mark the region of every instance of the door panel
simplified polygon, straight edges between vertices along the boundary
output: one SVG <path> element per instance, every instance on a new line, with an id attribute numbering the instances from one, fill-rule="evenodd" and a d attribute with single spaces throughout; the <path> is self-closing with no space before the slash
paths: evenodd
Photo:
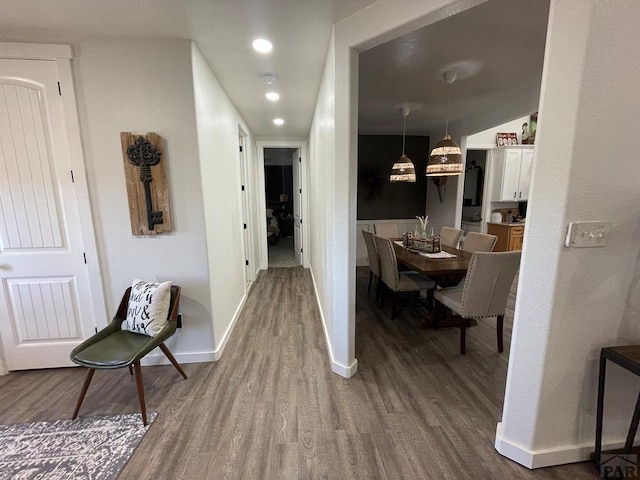
<path id="1" fill-rule="evenodd" d="M 28 248 L 63 248 L 60 211 L 54 195 L 51 179 L 51 150 L 45 139 L 45 127 L 41 113 L 40 99 L 43 94 L 42 88 L 4 83 L 0 100 L 0 170 L 3 174 L 0 183 L 0 195 L 5 222 L 0 223 L 0 235 L 3 249 L 12 250 Z"/>
<path id="2" fill-rule="evenodd" d="M 517 201 L 521 152 L 517 150 L 506 150 L 505 152 L 502 188 L 501 195 L 501 200 L 508 201 L 508 200 Z"/>
<path id="3" fill-rule="evenodd" d="M 95 323 L 88 273 L 84 259 L 84 249 L 76 191 L 72 179 L 63 107 L 57 85 L 58 77 L 56 62 L 35 60 L 0 60 L 0 332 L 8 370 L 70 366 L 69 354 L 72 348 L 93 333 Z"/>
<path id="4" fill-rule="evenodd" d="M 303 250 L 301 221 L 302 203 L 302 192 L 301 194 L 302 183 L 300 163 L 301 159 L 300 151 L 299 149 L 294 152 L 292 160 L 293 174 L 294 212 L 294 254 L 297 262 L 301 265 L 303 265 Z"/>
<path id="5" fill-rule="evenodd" d="M 519 195 L 519 201 L 528 200 L 529 191 L 529 187 L 531 179 L 531 173 L 534 150 L 526 150 L 522 152 L 522 156 L 519 180 L 519 186 L 520 190 Z"/>
<path id="6" fill-rule="evenodd" d="M 77 339 L 79 330 L 78 317 L 74 300 L 76 296 L 74 292 L 74 278 L 50 278 L 7 281 L 10 304 L 13 311 L 14 326 L 18 345 L 39 340 L 60 340 Z"/>

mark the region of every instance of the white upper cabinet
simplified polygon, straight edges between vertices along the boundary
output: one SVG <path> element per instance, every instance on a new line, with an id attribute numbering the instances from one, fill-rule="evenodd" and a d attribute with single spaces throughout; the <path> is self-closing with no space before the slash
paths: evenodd
<path id="1" fill-rule="evenodd" d="M 528 199 L 529 187 L 534 149 L 533 144 L 519 147 L 497 148 L 492 150 L 492 169 L 494 173 L 493 178 L 493 201 L 525 201 Z"/>

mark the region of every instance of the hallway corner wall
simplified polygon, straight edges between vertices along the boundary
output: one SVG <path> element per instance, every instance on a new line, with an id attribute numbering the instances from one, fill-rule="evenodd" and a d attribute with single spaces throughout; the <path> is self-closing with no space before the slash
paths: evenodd
<path id="1" fill-rule="evenodd" d="M 245 263 L 245 253 L 242 240 L 242 214 L 240 166 L 238 162 L 238 123 L 247 135 L 245 152 L 249 166 L 255 163 L 255 141 L 247 126 L 231 102 L 215 74 L 195 44 L 191 42 L 191 51 L 195 105 L 198 156 L 204 202 L 204 213 L 206 237 L 206 260 L 210 274 L 210 291 L 213 321 L 214 353 L 216 359 L 220 357 L 246 298 Z M 254 169 L 249 168 L 250 183 L 248 189 L 255 189 Z M 259 243 L 254 237 L 253 245 L 256 249 Z M 253 251 L 253 258 L 259 258 L 259 254 Z M 258 229 L 252 227 L 255 236 Z"/>

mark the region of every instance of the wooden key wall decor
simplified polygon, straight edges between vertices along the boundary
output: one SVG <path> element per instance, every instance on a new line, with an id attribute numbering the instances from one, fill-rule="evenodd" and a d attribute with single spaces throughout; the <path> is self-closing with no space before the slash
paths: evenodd
<path id="1" fill-rule="evenodd" d="M 165 166 L 166 158 L 163 138 L 155 133 L 148 133 L 144 135 L 135 135 L 129 132 L 121 132 L 121 141 L 122 147 L 132 235 L 153 235 L 172 231 L 169 203 L 168 181 Z"/>

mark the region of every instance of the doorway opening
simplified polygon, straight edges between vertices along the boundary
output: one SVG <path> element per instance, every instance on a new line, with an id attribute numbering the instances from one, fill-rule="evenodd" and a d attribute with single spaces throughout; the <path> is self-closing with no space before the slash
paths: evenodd
<path id="1" fill-rule="evenodd" d="M 261 195 L 265 214 L 264 233 L 261 243 L 261 269 L 287 267 L 308 266 L 304 253 L 307 241 L 307 234 L 303 220 L 306 212 L 306 142 L 258 142 L 259 170 Z"/>
<path id="2" fill-rule="evenodd" d="M 298 148 L 264 148 L 264 166 L 267 227 L 268 267 L 294 267 L 301 265 L 296 259 L 294 235 L 294 207 L 297 201 L 296 197 L 293 193 L 294 188 L 293 169 L 294 161 L 298 161 Z"/>
<path id="3" fill-rule="evenodd" d="M 487 149 L 468 149 L 466 153 L 465 172 L 463 186 L 463 202 L 460 222 L 463 233 L 461 240 L 463 244 L 468 232 L 486 233 L 486 222 L 482 222 L 484 215 L 483 207 L 486 207 L 488 200 L 485 195 L 487 191 L 485 187 L 487 179 Z"/>

